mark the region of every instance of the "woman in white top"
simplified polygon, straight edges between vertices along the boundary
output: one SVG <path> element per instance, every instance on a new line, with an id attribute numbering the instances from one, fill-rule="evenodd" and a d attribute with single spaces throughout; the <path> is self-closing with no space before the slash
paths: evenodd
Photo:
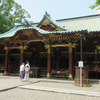
<path id="1" fill-rule="evenodd" d="M 25 65 L 23 62 L 20 66 L 20 76 L 21 82 L 24 77 L 24 73 Z"/>
<path id="2" fill-rule="evenodd" d="M 26 82 L 29 81 L 29 76 L 30 66 L 28 61 L 25 66 L 25 80 Z"/>

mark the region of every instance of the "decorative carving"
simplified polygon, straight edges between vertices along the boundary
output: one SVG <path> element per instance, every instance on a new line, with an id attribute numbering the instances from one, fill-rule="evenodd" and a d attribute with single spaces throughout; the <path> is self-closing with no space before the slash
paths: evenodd
<path id="1" fill-rule="evenodd" d="M 51 23 L 43 23 L 40 27 L 41 29 L 49 31 L 55 31 L 57 27 L 55 26 Z"/>
<path id="2" fill-rule="evenodd" d="M 14 47 L 13 45 L 13 47 L 9 47 L 5 46 L 4 49 L 4 50 L 13 49 L 27 49 L 27 46 L 18 46 Z"/>
<path id="3" fill-rule="evenodd" d="M 48 54 L 52 53 L 51 52 L 51 46 L 49 45 L 45 45 L 45 48 L 48 49 Z"/>
<path id="4" fill-rule="evenodd" d="M 8 50 L 8 47 L 6 46 L 5 45 L 4 50 Z"/>

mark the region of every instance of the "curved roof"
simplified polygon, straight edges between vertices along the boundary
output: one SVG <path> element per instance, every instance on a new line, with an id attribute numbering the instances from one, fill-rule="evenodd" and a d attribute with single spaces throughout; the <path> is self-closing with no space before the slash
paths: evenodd
<path id="1" fill-rule="evenodd" d="M 0 35 L 0 38 L 5 38 L 14 36 L 19 30 L 32 29 L 34 29 L 41 34 L 45 34 L 58 33 L 62 34 L 68 32 L 66 31 L 52 31 L 48 32 L 50 31 L 46 31 L 42 29 L 39 29 L 41 28 L 34 26 L 36 25 L 31 26 L 27 26 L 19 25 L 20 26 L 16 26 L 12 29 Z"/>
<path id="2" fill-rule="evenodd" d="M 51 33 L 58 34 L 69 34 L 74 33 L 89 32 L 87 33 L 96 32 L 100 32 L 100 14 L 98 15 L 94 15 L 81 17 L 66 19 L 59 20 L 56 22 L 58 22 L 67 28 L 65 29 L 67 30 L 59 31 L 47 31 L 40 28 L 35 25 L 27 25 L 29 26 L 22 25 L 16 26 L 12 29 L 11 30 L 0 35 L 0 39 L 3 38 L 11 37 L 15 35 L 19 30 L 32 29 L 36 30 L 38 33 L 43 34 L 53 34 Z M 64 27 L 57 25 L 59 24 L 55 22 L 57 21 L 52 20 L 50 16 L 46 14 L 44 15 L 52 22 L 56 25 L 63 28 Z M 85 30 L 87 31 L 84 31 Z"/>

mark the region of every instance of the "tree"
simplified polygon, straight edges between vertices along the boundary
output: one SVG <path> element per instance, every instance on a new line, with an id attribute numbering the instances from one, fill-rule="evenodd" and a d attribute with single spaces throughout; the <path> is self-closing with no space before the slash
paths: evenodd
<path id="1" fill-rule="evenodd" d="M 100 8 L 100 0 L 96 0 L 96 3 L 89 7 L 90 8 L 94 9 L 95 7 L 96 9 L 96 6 L 98 11 Z"/>
<path id="2" fill-rule="evenodd" d="M 26 20 L 28 22 L 27 18 L 30 18 L 30 14 L 28 14 L 28 12 L 23 9 L 22 9 L 21 5 L 20 5 L 13 0 L 0 0 L 0 33 L 6 32 L 7 31 L 14 27 L 14 25 L 19 24 L 24 24 Z"/>
<path id="3" fill-rule="evenodd" d="M 0 13 L 0 33 L 2 33 L 6 31 L 7 29 L 8 31 L 8 25 L 9 21 L 4 15 Z"/>

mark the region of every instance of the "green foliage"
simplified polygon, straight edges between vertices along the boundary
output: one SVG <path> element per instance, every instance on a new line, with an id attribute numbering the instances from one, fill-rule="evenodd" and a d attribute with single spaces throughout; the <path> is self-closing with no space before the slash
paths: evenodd
<path id="1" fill-rule="evenodd" d="M 96 9 L 96 6 L 98 11 L 100 8 L 100 0 L 96 0 L 96 3 L 89 7 L 90 8 L 94 9 L 95 7 Z"/>
<path id="2" fill-rule="evenodd" d="M 27 11 L 26 11 L 23 9 L 22 9 L 21 5 L 20 5 L 13 0 L 0 0 L 0 33 L 6 32 L 7 31 L 14 27 L 15 24 L 18 24 L 16 25 L 20 24 L 24 24 L 26 20 L 28 23 L 27 18 L 30 18 L 30 16 Z"/>

